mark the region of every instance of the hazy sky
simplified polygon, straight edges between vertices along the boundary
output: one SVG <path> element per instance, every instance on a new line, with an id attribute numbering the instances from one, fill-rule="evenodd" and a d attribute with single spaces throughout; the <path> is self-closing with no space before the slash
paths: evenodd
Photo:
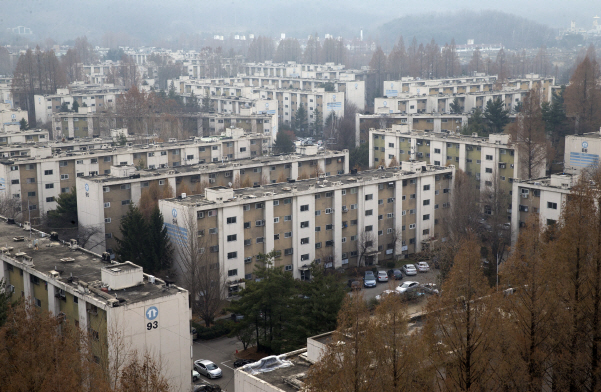
<path id="1" fill-rule="evenodd" d="M 277 35 L 284 32 L 289 36 L 303 37 L 310 32 L 341 34 L 348 38 L 358 34 L 359 28 L 364 28 L 366 37 L 380 25 L 400 16 L 421 13 L 492 9 L 513 13 L 553 27 L 567 27 L 573 18 L 578 25 L 588 28 L 592 25 L 592 17 L 601 13 L 601 1 L 597 0 L 430 0 L 411 1 L 397 0 L 286 0 L 168 0 L 104 0 L 98 1 L 76 0 L 2 0 L 1 4 L 0 29 L 22 25 L 30 27 L 39 38 L 52 38 L 61 41 L 85 34 L 92 40 L 100 38 L 105 31 L 124 32 L 142 39 L 152 39 L 176 37 L 183 33 L 219 33 L 226 34 L 234 32 Z"/>

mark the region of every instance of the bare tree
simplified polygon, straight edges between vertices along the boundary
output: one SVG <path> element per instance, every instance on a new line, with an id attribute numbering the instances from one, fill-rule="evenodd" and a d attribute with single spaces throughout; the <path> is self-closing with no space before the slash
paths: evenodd
<path id="1" fill-rule="evenodd" d="M 227 277 L 223 272 L 217 259 L 211 255 L 207 233 L 197 230 L 196 215 L 190 215 L 182 218 L 180 229 L 188 234 L 173 240 L 177 257 L 177 267 L 181 272 L 182 283 L 192 295 L 192 310 L 204 321 L 207 326 L 211 325 L 227 294 Z"/>
<path id="2" fill-rule="evenodd" d="M 8 219 L 18 220 L 22 218 L 22 212 L 21 199 L 12 196 L 5 191 L 0 198 L 0 214 Z"/>
<path id="3" fill-rule="evenodd" d="M 102 223 L 97 225 L 77 225 L 77 235 L 78 245 L 87 249 L 92 249 L 100 245 L 105 244 L 104 232 Z"/>
<path id="4" fill-rule="evenodd" d="M 357 267 L 359 267 L 366 264 L 366 260 L 367 256 L 371 253 L 375 236 L 373 235 L 373 231 L 362 231 L 358 238 L 358 248 L 359 256 L 357 262 Z"/>

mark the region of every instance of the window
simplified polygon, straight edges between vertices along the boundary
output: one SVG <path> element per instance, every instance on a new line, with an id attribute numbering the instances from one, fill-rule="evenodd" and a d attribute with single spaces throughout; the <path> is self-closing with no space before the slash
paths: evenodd
<path id="1" fill-rule="evenodd" d="M 284 238 L 288 238 L 292 237 L 292 232 L 285 232 L 284 234 Z"/>
<path id="2" fill-rule="evenodd" d="M 264 243 L 264 237 L 258 237 L 256 238 L 256 242 L 257 244 L 261 243 Z"/>
<path id="3" fill-rule="evenodd" d="M 125 190 L 131 189 L 131 184 L 122 184 L 120 187 L 120 189 Z"/>
<path id="4" fill-rule="evenodd" d="M 423 215 L 423 220 L 426 221 L 424 220 L 429 220 L 430 218 L 430 214 L 427 214 Z"/>
<path id="5" fill-rule="evenodd" d="M 11 166 L 10 169 L 12 171 L 17 171 L 19 170 L 18 166 Z"/>
<path id="6" fill-rule="evenodd" d="M 262 209 L 264 207 L 264 203 L 256 203 L 255 205 L 255 209 Z"/>
<path id="7" fill-rule="evenodd" d="M 365 226 L 365 231 L 368 232 L 373 231 L 373 226 L 371 225 L 367 226 Z"/>
<path id="8" fill-rule="evenodd" d="M 485 172 L 488 173 L 492 173 L 492 171 L 493 173 L 492 168 L 485 168 Z"/>
<path id="9" fill-rule="evenodd" d="M 409 229 L 415 229 L 416 225 L 417 224 L 410 224 L 409 227 Z"/>
<path id="10" fill-rule="evenodd" d="M 411 194 L 410 197 L 410 199 L 416 199 L 416 194 Z"/>
<path id="11" fill-rule="evenodd" d="M 423 188 L 424 191 L 426 191 L 430 190 L 430 185 L 424 185 Z"/>
<path id="12" fill-rule="evenodd" d="M 104 162 L 111 162 L 112 158 L 111 156 L 105 156 L 103 159 Z"/>
<path id="13" fill-rule="evenodd" d="M 165 180 L 159 180 L 159 185 L 164 185 L 165 184 Z"/>
<path id="14" fill-rule="evenodd" d="M 415 209 L 410 209 L 409 212 L 410 216 L 411 215 L 415 214 Z"/>
<path id="15" fill-rule="evenodd" d="M 250 205 L 248 204 L 244 205 L 243 206 L 243 211 L 249 211 L 250 209 Z"/>
<path id="16" fill-rule="evenodd" d="M 50 183 L 52 184 L 45 184 L 45 189 L 52 189 L 54 188 L 54 184 Z"/>
<path id="17" fill-rule="evenodd" d="M 232 242 L 237 240 L 237 235 L 235 234 L 231 235 L 229 235 L 227 236 L 227 240 L 228 242 Z"/>
<path id="18" fill-rule="evenodd" d="M 440 154 L 441 152 L 441 150 L 437 148 L 435 148 L 434 151 L 435 154 Z"/>
<path id="19" fill-rule="evenodd" d="M 110 202 L 105 202 L 104 204 L 104 208 L 109 208 L 110 206 Z"/>
<path id="20" fill-rule="evenodd" d="M 288 215 L 284 217 L 284 221 L 286 222 L 287 221 L 291 221 L 291 215 Z"/>
<path id="21" fill-rule="evenodd" d="M 257 227 L 261 227 L 264 226 L 265 223 L 264 220 L 256 220 L 255 222 L 255 226 Z"/>
<path id="22" fill-rule="evenodd" d="M 316 226 L 315 228 L 315 232 L 320 232 L 321 231 L 321 227 L 320 226 Z"/>
<path id="23" fill-rule="evenodd" d="M 309 205 L 302 205 L 300 206 L 300 210 L 301 212 L 308 211 L 309 211 Z"/>
<path id="24" fill-rule="evenodd" d="M 427 200 L 423 200 L 423 205 L 425 206 L 430 205 L 430 201 L 428 198 Z"/>
<path id="25" fill-rule="evenodd" d="M 78 160 L 77 159 L 76 164 L 83 164 L 83 160 Z M 122 162 L 122 164 L 127 164 L 127 162 Z"/>
<path id="26" fill-rule="evenodd" d="M 367 194 L 369 195 L 365 195 L 365 199 L 366 201 L 369 200 L 373 200 L 373 194 Z"/>
<path id="27" fill-rule="evenodd" d="M 332 208 L 326 208 L 325 210 L 325 214 L 331 214 L 332 212 Z"/>
<path id="28" fill-rule="evenodd" d="M 284 204 L 290 204 L 292 200 L 291 198 L 288 198 L 284 199 Z"/>
<path id="29" fill-rule="evenodd" d="M 129 205 L 131 202 L 131 200 L 122 200 L 121 204 L 124 205 Z"/>
<path id="30" fill-rule="evenodd" d="M 388 228 L 387 230 L 387 234 L 392 234 L 393 233 L 393 229 L 392 228 Z"/>
<path id="31" fill-rule="evenodd" d="M 430 230 L 428 229 L 424 229 L 422 232 L 423 235 L 429 235 Z"/>
<path id="32" fill-rule="evenodd" d="M 387 218 L 393 218 L 394 217 L 394 213 L 387 213 Z"/>
<path id="33" fill-rule="evenodd" d="M 285 271 L 292 271 L 293 267 L 292 265 L 286 265 L 285 267 Z"/>
<path id="34" fill-rule="evenodd" d="M 238 272 L 237 274 L 237 269 L 230 269 L 232 270 L 228 270 L 228 275 L 229 277 L 233 276 L 237 276 Z"/>
<path id="35" fill-rule="evenodd" d="M 383 199 L 379 199 L 378 201 L 378 205 L 383 205 L 384 204 Z"/>
<path id="36" fill-rule="evenodd" d="M 274 219 L 274 223 L 279 223 L 280 218 L 279 217 L 275 217 Z"/>
<path id="37" fill-rule="evenodd" d="M 251 222 L 244 222 L 244 226 L 243 224 L 244 229 L 248 229 L 251 228 Z"/>
<path id="38" fill-rule="evenodd" d="M 309 221 L 304 221 L 303 223 L 302 221 L 300 227 L 303 228 L 308 228 L 309 226 Z"/>
<path id="39" fill-rule="evenodd" d="M 365 213 L 366 216 L 370 216 L 373 215 L 373 210 L 369 209 L 371 210 L 366 210 Z"/>
<path id="40" fill-rule="evenodd" d="M 557 210 L 557 203 L 549 202 L 547 202 L 547 208 Z"/>
<path id="41" fill-rule="evenodd" d="M 53 197 L 47 197 L 46 200 L 46 202 L 54 202 L 55 200 L 55 198 Z"/>
<path id="42" fill-rule="evenodd" d="M 358 221 L 356 220 L 351 220 L 350 223 L 351 226 L 354 226 L 358 224 Z"/>
<path id="43" fill-rule="evenodd" d="M 244 246 L 250 246 L 252 243 L 251 239 L 245 239 L 244 242 Z"/>
<path id="44" fill-rule="evenodd" d="M 309 256 L 311 255 L 308 254 L 305 254 L 301 255 L 301 261 L 305 261 L 309 260 Z"/>
<path id="45" fill-rule="evenodd" d="M 227 224 L 232 224 L 236 223 L 237 219 L 237 217 L 233 216 L 235 217 L 228 217 L 227 220 Z"/>
<path id="46" fill-rule="evenodd" d="M 293 253 L 293 248 L 287 248 L 289 249 L 285 249 L 284 254 L 287 255 L 292 255 Z"/>
<path id="47" fill-rule="evenodd" d="M 26 181 L 27 184 L 30 184 L 35 183 L 36 179 L 34 178 L 27 178 Z"/>
<path id="48" fill-rule="evenodd" d="M 333 230 L 333 224 L 327 224 L 325 227 L 326 230 Z"/>
<path id="49" fill-rule="evenodd" d="M 378 215 L 378 220 L 383 220 L 383 215 Z"/>
<path id="50" fill-rule="evenodd" d="M 37 209 L 37 205 L 29 205 L 29 210 L 35 210 Z"/>
<path id="51" fill-rule="evenodd" d="M 325 195 L 325 197 L 331 197 L 333 196 L 333 192 L 326 192 Z"/>
<path id="52" fill-rule="evenodd" d="M 228 259 L 233 259 L 237 258 L 237 252 L 229 252 L 227 255 Z"/>
<path id="53" fill-rule="evenodd" d="M 491 155 L 486 155 L 486 160 L 492 161 L 493 160 L 493 156 Z"/>
<path id="54" fill-rule="evenodd" d="M 67 174 L 61 174 L 61 180 L 67 180 L 69 179 L 69 175 Z"/>
<path id="55" fill-rule="evenodd" d="M 44 175 L 51 175 L 53 174 L 53 170 L 45 170 L 44 173 Z"/>
<path id="56" fill-rule="evenodd" d="M 351 204 L 350 207 L 351 210 L 353 210 L 357 209 L 357 204 Z"/>
<path id="57" fill-rule="evenodd" d="M 217 245 L 215 246 L 211 246 L 210 248 L 210 252 L 213 253 L 218 253 L 219 251 L 219 246 Z"/>
<path id="58" fill-rule="evenodd" d="M 218 234 L 218 228 L 210 228 L 209 230 L 209 234 Z"/>
<path id="59" fill-rule="evenodd" d="M 279 206 L 279 200 L 274 200 L 273 202 L 273 206 Z"/>
<path id="60" fill-rule="evenodd" d="M 321 214 L 321 210 L 316 210 L 315 212 L 315 216 L 320 216 Z"/>
<path id="61" fill-rule="evenodd" d="M 34 191 L 30 192 L 28 192 L 28 197 L 34 197 L 36 196 L 36 192 Z"/>
<path id="62" fill-rule="evenodd" d="M 309 238 L 307 237 L 305 238 L 301 238 L 301 244 L 309 244 Z"/>

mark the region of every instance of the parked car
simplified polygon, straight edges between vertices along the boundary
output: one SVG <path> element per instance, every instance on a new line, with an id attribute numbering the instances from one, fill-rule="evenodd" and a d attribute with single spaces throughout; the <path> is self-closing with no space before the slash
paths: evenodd
<path id="1" fill-rule="evenodd" d="M 430 268 L 427 262 L 423 261 L 422 262 L 418 262 L 416 266 L 418 271 L 421 272 L 427 272 L 431 269 Z"/>
<path id="2" fill-rule="evenodd" d="M 202 382 L 193 386 L 193 392 L 220 392 L 222 391 L 220 386 L 215 384 L 211 384 L 205 381 Z"/>
<path id="3" fill-rule="evenodd" d="M 253 360 L 243 359 L 237 359 L 233 364 L 235 369 L 236 368 L 241 367 L 254 362 Z"/>
<path id="4" fill-rule="evenodd" d="M 238 322 L 244 319 L 244 316 L 239 314 L 232 313 L 230 317 L 231 317 L 231 320 L 237 323 Z"/>
<path id="5" fill-rule="evenodd" d="M 402 268 L 404 274 L 408 276 L 413 275 L 417 275 L 417 271 L 414 265 L 412 264 L 405 264 Z"/>
<path id="6" fill-rule="evenodd" d="M 220 368 L 215 364 L 211 361 L 202 359 L 194 361 L 194 369 L 199 373 L 211 379 L 214 378 L 218 378 L 222 377 L 222 372 Z"/>
<path id="7" fill-rule="evenodd" d="M 192 372 L 192 378 L 193 382 L 195 382 L 200 379 L 200 375 L 197 371 L 193 369 Z"/>
<path id="8" fill-rule="evenodd" d="M 422 289 L 423 287 L 424 292 L 432 294 L 439 294 L 439 291 L 436 284 L 432 283 L 426 283 L 421 285 Z"/>
<path id="9" fill-rule="evenodd" d="M 354 278 L 348 280 L 348 287 L 353 291 L 357 290 L 361 290 L 362 288 L 361 278 Z"/>
<path id="10" fill-rule="evenodd" d="M 191 330 L 192 340 L 197 340 L 197 332 L 196 328 L 192 327 L 191 326 Z"/>
<path id="11" fill-rule="evenodd" d="M 377 274 L 377 281 L 380 282 L 387 282 L 388 280 L 388 276 L 385 270 L 379 270 Z"/>
<path id="12" fill-rule="evenodd" d="M 396 289 L 397 292 L 401 294 L 409 293 L 415 291 L 419 288 L 419 283 L 414 281 L 406 281 L 398 286 Z"/>
<path id="13" fill-rule="evenodd" d="M 383 298 L 389 295 L 393 294 L 398 295 L 399 293 L 395 290 L 385 290 L 380 294 L 375 296 L 376 300 L 380 301 Z"/>
<path id="14" fill-rule="evenodd" d="M 388 271 L 388 274 L 389 278 L 393 278 L 396 280 L 401 280 L 403 277 L 402 271 L 399 269 L 392 269 Z"/>
<path id="15" fill-rule="evenodd" d="M 365 272 L 364 281 L 364 286 L 367 287 L 376 287 L 377 284 L 376 279 L 373 272 L 371 271 L 367 271 Z"/>

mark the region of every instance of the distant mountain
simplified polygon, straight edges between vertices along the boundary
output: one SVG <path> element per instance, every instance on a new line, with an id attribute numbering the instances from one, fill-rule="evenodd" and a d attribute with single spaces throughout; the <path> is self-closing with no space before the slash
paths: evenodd
<path id="1" fill-rule="evenodd" d="M 455 38 L 456 44 L 465 44 L 468 39 L 474 39 L 476 44 L 485 44 L 500 43 L 509 48 L 514 49 L 539 47 L 543 44 L 552 44 L 557 31 L 547 26 L 519 16 L 499 11 L 465 11 L 409 15 L 397 18 L 379 27 L 378 32 L 379 40 L 384 47 L 391 48 L 397 41 L 401 34 L 404 38 L 407 47 L 415 35 L 418 43 L 428 43 L 433 39 L 441 46 Z"/>

